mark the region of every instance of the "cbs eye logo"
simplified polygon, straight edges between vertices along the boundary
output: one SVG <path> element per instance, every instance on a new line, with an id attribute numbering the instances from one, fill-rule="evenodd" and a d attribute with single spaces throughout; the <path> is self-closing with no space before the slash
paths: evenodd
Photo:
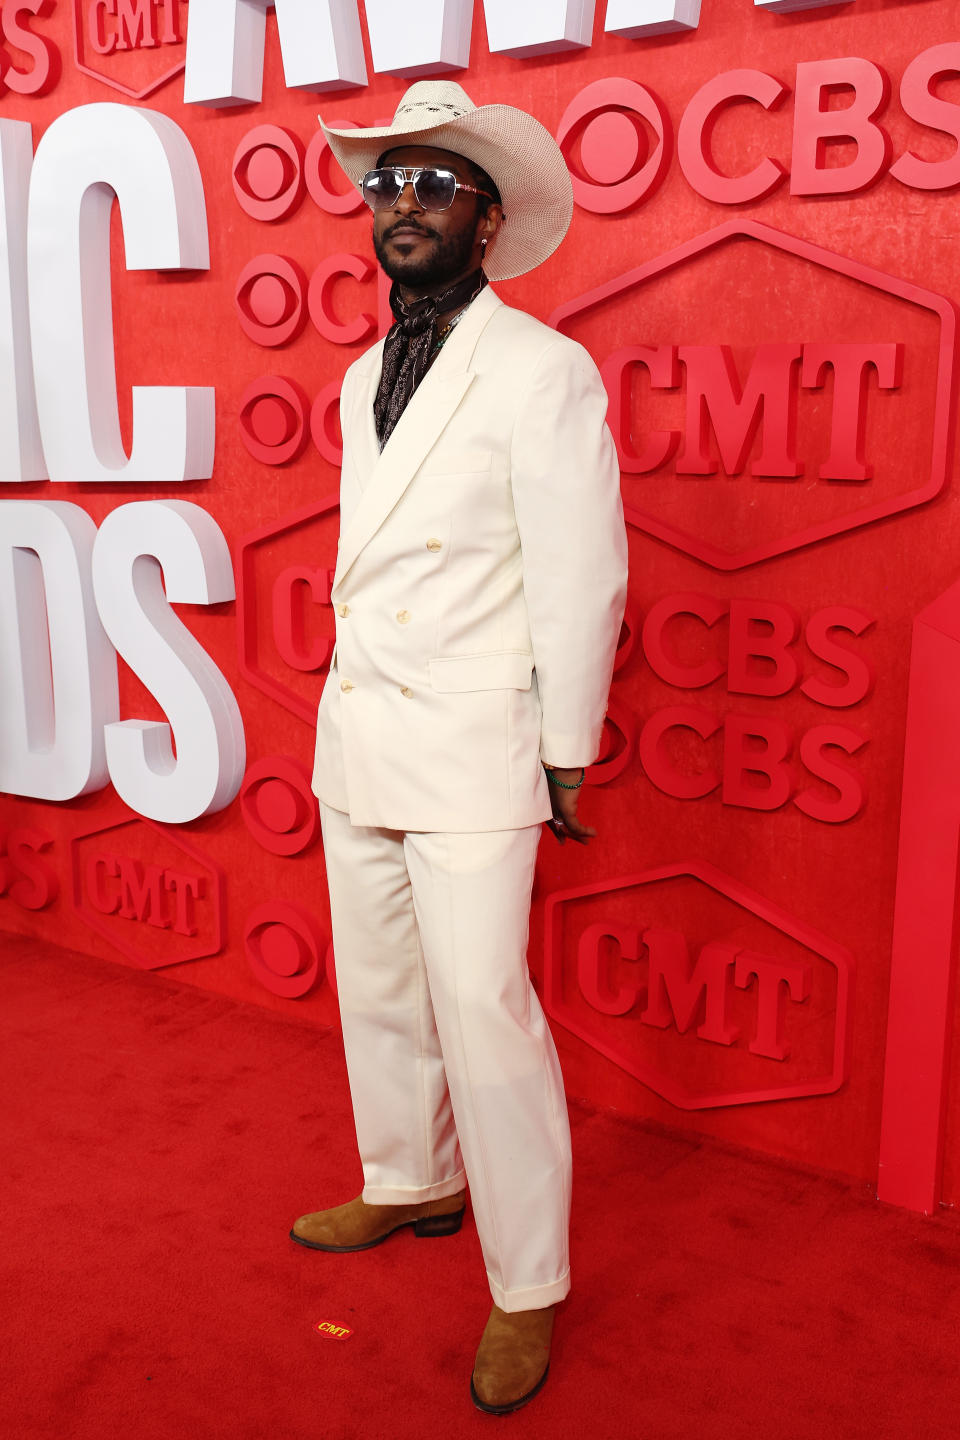
<path id="1" fill-rule="evenodd" d="M 255 127 L 246 134 L 234 154 L 232 165 L 232 179 L 235 196 L 243 211 L 252 218 L 267 223 L 279 221 L 293 214 L 308 192 L 318 207 L 328 214 L 339 217 L 355 215 L 364 209 L 364 201 L 355 187 L 348 182 L 336 163 L 324 134 L 319 129 L 306 149 L 297 135 L 283 127 L 267 124 Z M 339 128 L 356 128 L 356 122 L 338 119 Z"/>
<path id="2" fill-rule="evenodd" d="M 342 463 L 342 437 L 339 418 L 340 381 L 330 382 L 319 390 L 312 403 L 297 381 L 287 376 L 263 375 L 252 381 L 243 392 L 239 406 L 239 432 L 242 443 L 253 459 L 270 466 L 283 466 L 300 459 L 310 438 L 322 458 L 337 469 Z"/>
<path id="3" fill-rule="evenodd" d="M 269 222 L 286 218 L 300 205 L 305 192 L 304 150 L 300 139 L 290 131 L 275 125 L 260 125 L 248 132 L 235 152 L 232 167 L 233 189 L 238 202 L 245 213 L 257 220 Z"/>
<path id="4" fill-rule="evenodd" d="M 571 174 L 575 201 L 582 207 L 597 214 L 621 213 L 654 194 L 665 177 L 670 162 L 672 145 L 672 125 L 665 107 L 648 88 L 623 78 L 605 78 L 588 85 L 569 105 L 560 122 L 558 141 Z"/>
<path id="5" fill-rule="evenodd" d="M 326 978 L 332 989 L 335 985 L 331 947 L 313 913 L 293 902 L 272 900 L 254 907 L 246 917 L 243 934 L 244 951 L 252 974 L 271 993 L 290 999 L 300 998 L 318 986 Z M 240 794 L 241 815 L 250 834 L 268 853 L 290 859 L 313 846 L 319 834 L 319 815 L 308 774 L 299 762 L 287 756 L 269 756 L 255 763 L 247 771 Z"/>
<path id="6" fill-rule="evenodd" d="M 265 347 L 279 347 L 296 338 L 304 327 L 307 317 L 306 295 L 307 283 L 305 272 L 294 260 L 274 254 L 260 254 L 249 261 L 238 278 L 235 289 L 235 302 L 238 319 L 244 333 L 251 341 Z"/>
<path id="7" fill-rule="evenodd" d="M 270 901 L 256 907 L 247 916 L 244 928 L 244 950 L 252 975 L 270 992 L 288 999 L 299 999 L 320 984 L 324 978 L 335 988 L 331 947 L 314 916 L 302 906 L 287 901 Z"/>
<path id="8" fill-rule="evenodd" d="M 241 396 L 239 420 L 241 439 L 250 456 L 262 463 L 275 466 L 289 464 L 302 454 L 309 438 L 310 401 L 301 386 L 292 378 L 269 374 L 251 382 Z"/>
<path id="9" fill-rule="evenodd" d="M 256 762 L 247 770 L 240 795 L 241 812 L 249 833 L 270 853 L 287 857 L 299 854 L 313 844 L 319 833 L 319 812 L 310 785 L 310 778 L 298 761 L 286 756 L 272 756 Z"/>

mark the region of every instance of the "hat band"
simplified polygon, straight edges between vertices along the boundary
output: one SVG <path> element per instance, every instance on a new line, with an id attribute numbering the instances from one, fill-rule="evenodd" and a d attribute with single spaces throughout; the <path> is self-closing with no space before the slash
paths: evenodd
<path id="1" fill-rule="evenodd" d="M 439 102 L 427 104 L 423 102 L 417 102 L 411 105 L 406 106 L 401 103 L 394 115 L 394 126 L 401 120 L 413 115 L 439 116 L 435 119 L 429 118 L 422 128 L 444 124 L 449 120 L 461 118 L 469 112 L 461 107 L 445 102 Z"/>

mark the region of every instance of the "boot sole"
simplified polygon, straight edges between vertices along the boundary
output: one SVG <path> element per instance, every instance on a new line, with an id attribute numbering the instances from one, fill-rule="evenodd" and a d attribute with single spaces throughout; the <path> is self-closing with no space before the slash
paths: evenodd
<path id="1" fill-rule="evenodd" d="M 417 1238 L 437 1238 L 454 1234 L 460 1231 L 465 1211 L 462 1210 L 453 1214 L 427 1217 L 403 1222 L 370 1241 L 353 1245 L 328 1244 L 309 1240 L 290 1231 L 290 1237 L 294 1242 L 311 1249 L 334 1253 L 352 1253 L 375 1248 L 403 1228 L 412 1227 Z"/>
<path id="2" fill-rule="evenodd" d="M 512 1413 L 521 1408 L 533 1400 L 543 1387 L 549 1374 L 549 1362 L 537 1383 L 527 1392 L 516 1400 L 506 1405 L 495 1406 L 483 1402 L 477 1394 L 472 1376 L 470 1383 L 470 1393 L 472 1401 L 477 1408 L 485 1413 L 496 1415 L 504 1415 Z"/>

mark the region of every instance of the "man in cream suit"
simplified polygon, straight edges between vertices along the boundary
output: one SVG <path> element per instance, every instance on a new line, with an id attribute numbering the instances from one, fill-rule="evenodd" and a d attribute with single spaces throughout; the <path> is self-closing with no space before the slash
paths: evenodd
<path id="1" fill-rule="evenodd" d="M 475 1361 L 470 1393 L 480 1409 L 503 1414 L 530 1400 L 546 1378 L 555 1305 L 569 1292 L 570 1136 L 556 1051 L 525 965 L 530 899 L 540 826 L 584 844 L 593 833 L 576 813 L 579 784 L 597 754 L 625 597 L 626 551 L 616 454 L 605 423 L 606 397 L 595 365 L 580 347 L 499 299 L 485 283 L 525 273 L 550 255 L 563 238 L 573 209 L 570 179 L 556 142 L 534 118 L 508 105 L 475 107 L 457 84 L 420 81 L 406 93 L 389 128 L 325 132 L 337 158 L 373 209 L 375 253 L 393 282 L 394 329 L 348 370 L 342 389 L 341 535 L 332 597 L 337 619 L 337 651 L 319 707 L 314 784 L 321 808 L 342 1024 L 364 1185 L 360 1198 L 298 1219 L 291 1234 L 301 1244 L 332 1251 L 371 1248 L 405 1225 L 424 1237 L 459 1230 L 468 1185 L 494 1303 Z"/>

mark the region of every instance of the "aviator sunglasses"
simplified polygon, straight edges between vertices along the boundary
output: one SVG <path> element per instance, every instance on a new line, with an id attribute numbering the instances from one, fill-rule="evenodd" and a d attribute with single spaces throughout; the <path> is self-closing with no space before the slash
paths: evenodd
<path id="1" fill-rule="evenodd" d="M 451 170 L 437 167 L 420 167 L 386 166 L 367 171 L 361 183 L 362 198 L 374 212 L 391 208 L 397 203 L 406 184 L 412 183 L 417 203 L 426 212 L 443 211 L 452 205 L 458 190 L 494 198 L 491 193 L 459 181 Z"/>

